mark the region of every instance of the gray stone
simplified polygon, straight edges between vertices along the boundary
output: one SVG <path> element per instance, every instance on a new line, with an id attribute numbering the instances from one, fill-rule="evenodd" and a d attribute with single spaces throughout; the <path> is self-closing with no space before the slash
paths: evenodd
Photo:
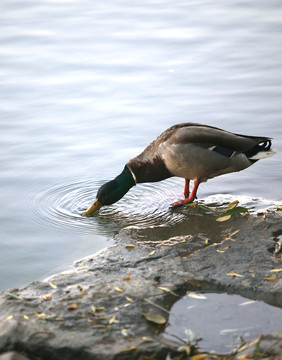
<path id="1" fill-rule="evenodd" d="M 145 319 L 143 313 L 157 313 L 168 319 L 171 306 L 189 290 L 196 290 L 235 293 L 253 299 L 259 299 L 276 306 L 282 307 L 282 282 L 281 273 L 277 273 L 277 281 L 266 281 L 271 269 L 281 268 L 281 259 L 273 255 L 274 237 L 281 235 L 281 213 L 267 213 L 265 220 L 260 216 L 232 216 L 230 221 L 218 223 L 214 215 L 189 214 L 190 209 L 183 209 L 183 222 L 176 224 L 171 230 L 171 226 L 156 228 L 126 228 L 117 234 L 115 246 L 76 262 L 75 270 L 55 275 L 49 281 L 36 281 L 22 289 L 10 289 L 0 294 L 0 351 L 17 350 L 27 355 L 31 359 L 50 360 L 64 360 L 127 359 L 131 353 L 133 359 L 138 359 L 139 355 L 157 353 L 159 359 L 165 358 L 169 353 L 172 358 L 178 354 L 179 343 L 167 340 L 162 335 L 165 325 L 158 325 Z M 262 350 L 268 354 L 276 354 L 282 347 L 268 341 L 268 335 L 258 343 Z M 243 278 L 227 276 L 230 272 L 242 274 Z M 126 244 L 134 244 L 134 249 L 127 249 Z M 158 287 L 170 288 L 170 292 L 164 291 Z M 276 337 L 281 341 L 281 332 Z M 237 234 L 233 235 L 236 230 L 240 230 Z"/>
<path id="2" fill-rule="evenodd" d="M 0 355 L 0 360 L 27 360 L 29 359 L 16 352 L 12 351 L 10 352 L 8 352 L 2 355 Z"/>

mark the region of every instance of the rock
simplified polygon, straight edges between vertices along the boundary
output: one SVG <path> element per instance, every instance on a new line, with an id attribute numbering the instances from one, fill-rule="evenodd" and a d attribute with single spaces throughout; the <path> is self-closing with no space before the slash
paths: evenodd
<path id="1" fill-rule="evenodd" d="M 27 360 L 29 359 L 24 356 L 23 356 L 16 352 L 10 351 L 12 352 L 8 352 L 2 355 L 0 355 L 0 360 Z"/>
<path id="2" fill-rule="evenodd" d="M 179 342 L 172 342 L 162 336 L 165 326 L 149 321 L 143 314 L 158 314 L 167 320 L 171 306 L 188 291 L 196 290 L 235 293 L 253 299 L 259 299 L 276 306 L 282 307 L 282 282 L 281 273 L 276 273 L 277 278 L 273 281 L 265 280 L 271 274 L 270 269 L 281 268 L 281 260 L 273 255 L 274 237 L 281 235 L 281 213 L 268 213 L 265 219 L 257 216 L 232 216 L 230 221 L 218 223 L 213 215 L 203 216 L 196 215 L 183 217 L 183 222 L 176 224 L 173 230 L 169 227 L 151 228 L 126 228 L 116 236 L 116 246 L 106 249 L 98 254 L 78 261 L 74 270 L 56 275 L 46 281 L 37 281 L 22 289 L 10 289 L 0 294 L 0 351 L 4 352 L 12 349 L 22 352 L 32 359 L 49 360 L 76 360 L 80 358 L 84 360 L 119 360 L 129 358 L 138 359 L 142 355 L 151 355 L 156 352 L 158 358 L 174 357 L 178 354 Z M 277 354 L 282 345 L 276 345 L 271 339 L 281 340 L 281 332 L 276 335 L 267 335 L 259 341 L 260 350 L 267 354 Z M 226 276 L 231 272 L 238 273 L 245 277 Z M 134 248 L 125 248 L 127 243 L 134 244 Z M 166 287 L 170 291 L 164 291 L 159 287 Z"/>

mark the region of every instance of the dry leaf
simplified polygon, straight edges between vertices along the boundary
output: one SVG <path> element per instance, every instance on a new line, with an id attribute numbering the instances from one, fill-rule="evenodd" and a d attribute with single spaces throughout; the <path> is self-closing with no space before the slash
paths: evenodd
<path id="1" fill-rule="evenodd" d="M 189 358 L 192 360 L 201 360 L 207 358 L 208 358 L 208 354 L 199 354 L 197 355 L 195 355 Z"/>
<path id="2" fill-rule="evenodd" d="M 53 283 L 49 281 L 49 285 L 54 289 L 57 289 L 57 286 Z"/>
<path id="3" fill-rule="evenodd" d="M 148 256 L 153 256 L 156 252 L 156 250 L 154 250 L 148 254 L 150 255 Z"/>
<path id="4" fill-rule="evenodd" d="M 129 249 L 133 249 L 135 246 L 132 244 L 128 244 L 124 246 L 126 247 L 125 248 Z"/>
<path id="5" fill-rule="evenodd" d="M 161 315 L 160 314 L 148 313 L 143 313 L 143 315 L 147 320 L 156 324 L 160 324 L 158 325 L 164 324 L 166 323 L 166 319 Z"/>
<path id="6" fill-rule="evenodd" d="M 8 318 L 7 316 L 5 320 L 9 320 L 13 319 L 13 315 L 9 315 Z"/>
<path id="7" fill-rule="evenodd" d="M 241 278 L 245 276 L 238 274 L 234 272 L 230 272 L 226 275 L 229 276 L 233 276 Z"/>
<path id="8" fill-rule="evenodd" d="M 192 298 L 199 299 L 204 300 L 202 299 L 207 299 L 207 297 L 200 293 L 192 292 L 187 292 L 188 296 Z"/>
<path id="9" fill-rule="evenodd" d="M 225 215 L 227 216 L 222 216 L 216 219 L 216 221 L 221 222 L 223 222 L 229 220 L 231 217 L 231 215 Z"/>
<path id="10" fill-rule="evenodd" d="M 265 277 L 264 280 L 270 281 L 274 281 L 278 279 L 276 276 L 267 276 L 269 277 Z"/>
<path id="11" fill-rule="evenodd" d="M 67 310 L 70 311 L 77 309 L 77 304 L 74 304 L 67 306 Z"/>
<path id="12" fill-rule="evenodd" d="M 129 272 L 127 276 L 123 276 L 122 279 L 125 280 L 130 280 L 130 275 Z"/>
<path id="13" fill-rule="evenodd" d="M 27 315 L 23 315 L 24 319 L 29 320 L 30 319 Z"/>
<path id="14" fill-rule="evenodd" d="M 166 287 L 159 287 L 157 288 L 163 291 L 167 292 L 175 296 L 179 296 L 177 294 L 168 288 Z"/>
<path id="15" fill-rule="evenodd" d="M 120 287 L 115 287 L 115 290 L 119 292 L 123 292 L 125 290 L 118 288 Z"/>
<path id="16" fill-rule="evenodd" d="M 127 296 L 125 297 L 128 302 L 133 302 L 135 301 L 131 298 Z"/>
<path id="17" fill-rule="evenodd" d="M 277 206 L 276 211 L 281 210 L 282 210 L 282 206 L 278 205 L 280 206 Z"/>
<path id="18" fill-rule="evenodd" d="M 227 245 L 229 246 L 226 246 L 223 248 L 217 250 L 217 252 L 222 253 L 223 253 L 231 247 L 231 245 Z"/>
<path id="19" fill-rule="evenodd" d="M 109 324 L 112 325 L 115 321 L 116 323 L 116 316 L 114 316 L 109 319 Z"/>
<path id="20" fill-rule="evenodd" d="M 224 210 L 227 211 L 228 211 L 236 207 L 239 203 L 239 202 L 240 201 L 236 200 L 232 202 L 227 206 L 228 207 Z"/>
<path id="21" fill-rule="evenodd" d="M 39 318 L 46 318 L 47 315 L 44 313 L 39 313 L 35 312 L 34 314 Z"/>
<path id="22" fill-rule="evenodd" d="M 42 296 L 43 300 L 48 301 L 46 300 L 51 300 L 52 299 L 52 295 L 51 294 L 47 294 Z"/>
<path id="23" fill-rule="evenodd" d="M 247 301 L 239 304 L 239 306 L 243 306 L 255 303 L 257 301 L 252 300 L 251 301 Z"/>
<path id="24" fill-rule="evenodd" d="M 282 268 L 278 268 L 280 269 L 273 269 L 269 271 L 271 272 L 281 272 L 282 270 Z"/>
<path id="25" fill-rule="evenodd" d="M 132 351 L 137 349 L 137 347 L 135 346 L 133 346 L 122 350 L 120 350 L 120 353 Z"/>
<path id="26" fill-rule="evenodd" d="M 149 337 L 145 336 L 143 336 L 142 339 L 143 342 L 154 342 L 155 340 Z"/>
<path id="27" fill-rule="evenodd" d="M 7 292 L 7 296 L 8 295 L 13 298 L 17 300 L 21 300 L 19 301 L 25 300 L 23 298 L 13 293 Z"/>

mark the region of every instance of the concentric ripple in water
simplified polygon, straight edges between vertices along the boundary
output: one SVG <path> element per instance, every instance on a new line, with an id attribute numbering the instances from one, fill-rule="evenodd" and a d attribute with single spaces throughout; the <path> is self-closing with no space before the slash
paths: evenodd
<path id="1" fill-rule="evenodd" d="M 35 197 L 30 200 L 30 215 L 33 221 L 41 223 L 44 222 L 51 227 L 55 227 L 63 231 L 66 225 L 69 231 L 71 226 L 79 231 L 93 231 L 93 225 L 97 223 L 102 233 L 107 232 L 109 228 L 116 231 L 122 227 L 131 225 L 144 226 L 156 226 L 162 224 L 172 224 L 178 222 L 183 218 L 183 214 L 169 211 L 169 204 L 175 200 L 175 188 L 182 190 L 182 186 L 178 179 L 172 179 L 162 183 L 154 184 L 141 184 L 131 189 L 125 196 L 125 197 L 113 205 L 104 207 L 97 213 L 90 217 L 82 216 L 82 212 L 94 201 L 97 190 L 103 182 L 100 183 L 86 180 L 65 184 L 58 184 L 41 189 Z"/>

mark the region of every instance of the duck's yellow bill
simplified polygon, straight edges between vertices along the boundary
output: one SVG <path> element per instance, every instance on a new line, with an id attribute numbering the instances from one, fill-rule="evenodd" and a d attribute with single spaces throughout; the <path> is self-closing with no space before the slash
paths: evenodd
<path id="1" fill-rule="evenodd" d="M 102 206 L 101 202 L 97 199 L 96 199 L 92 205 L 85 211 L 81 214 L 85 216 L 86 216 L 90 215 L 101 208 Z"/>

